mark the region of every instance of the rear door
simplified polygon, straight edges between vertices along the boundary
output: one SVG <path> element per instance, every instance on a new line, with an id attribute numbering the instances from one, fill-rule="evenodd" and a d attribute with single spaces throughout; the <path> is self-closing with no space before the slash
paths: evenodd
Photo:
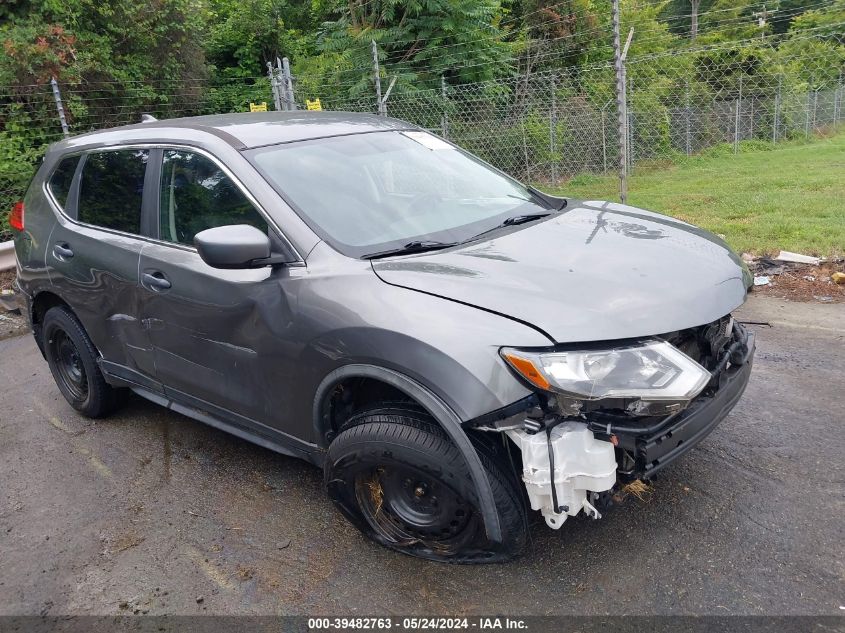
<path id="1" fill-rule="evenodd" d="M 152 231 L 155 239 L 145 246 L 140 256 L 141 314 L 153 352 L 157 378 L 164 386 L 165 393 L 237 424 L 237 415 L 275 428 L 284 427 L 288 404 L 286 389 L 292 381 L 284 375 L 290 370 L 295 351 L 285 342 L 294 326 L 288 293 L 291 280 L 303 269 L 290 266 L 249 270 L 220 270 L 205 265 L 193 245 L 194 235 L 207 228 L 236 224 L 249 224 L 269 233 L 272 241 L 282 239 L 255 202 L 230 171 L 208 155 L 195 150 L 164 148 L 157 185 L 158 221 Z"/>
<path id="2" fill-rule="evenodd" d="M 139 321 L 139 287 L 137 282 L 139 258 L 144 241 L 140 236 L 146 171 L 150 162 L 150 149 L 126 148 L 89 152 L 79 157 L 69 189 L 67 174 L 70 164 L 62 162 L 48 185 L 52 201 L 62 211 L 47 244 L 46 257 L 52 283 L 57 293 L 71 306 L 105 360 L 149 376 L 153 376 L 152 357 L 146 344 L 146 336 Z"/>

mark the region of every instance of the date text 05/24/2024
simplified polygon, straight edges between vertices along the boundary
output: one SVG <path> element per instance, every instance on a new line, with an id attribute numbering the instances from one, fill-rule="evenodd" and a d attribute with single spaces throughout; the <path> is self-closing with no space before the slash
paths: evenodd
<path id="1" fill-rule="evenodd" d="M 526 622 L 521 618 L 498 617 L 478 617 L 474 618 L 458 617 L 406 617 L 402 618 L 380 617 L 336 617 L 332 618 L 309 618 L 307 625 L 309 631 L 384 630 L 395 629 L 401 631 L 424 630 L 475 630 L 482 631 L 505 630 L 524 630 L 528 628 Z"/>

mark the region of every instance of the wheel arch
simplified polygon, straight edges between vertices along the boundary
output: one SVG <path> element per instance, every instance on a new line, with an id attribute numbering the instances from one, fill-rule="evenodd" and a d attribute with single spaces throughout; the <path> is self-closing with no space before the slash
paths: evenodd
<path id="1" fill-rule="evenodd" d="M 476 491 L 487 537 L 492 542 L 501 543 L 503 537 L 492 488 L 479 456 L 462 426 L 460 418 L 438 395 L 416 380 L 396 370 L 369 364 L 349 364 L 334 370 L 325 377 L 317 389 L 313 404 L 313 421 L 315 438 L 320 448 L 327 448 L 332 436 L 333 426 L 330 402 L 335 388 L 350 379 L 369 379 L 378 381 L 409 397 L 426 410 L 447 434 L 466 460 Z"/>
<path id="2" fill-rule="evenodd" d="M 33 296 L 29 308 L 29 317 L 34 337 L 43 357 L 46 359 L 46 353 L 41 334 L 44 317 L 48 310 L 57 306 L 61 306 L 65 307 L 75 315 L 75 312 L 69 304 L 57 294 L 49 290 L 42 290 Z"/>

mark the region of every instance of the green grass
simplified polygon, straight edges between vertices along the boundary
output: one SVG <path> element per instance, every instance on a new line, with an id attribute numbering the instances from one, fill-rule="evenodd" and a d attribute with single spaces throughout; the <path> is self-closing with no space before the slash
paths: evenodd
<path id="1" fill-rule="evenodd" d="M 718 146 L 697 157 L 685 160 L 678 165 L 652 166 L 637 169 L 629 179 L 629 204 L 667 214 L 700 226 L 723 236 L 736 251 L 758 254 L 777 253 L 780 249 L 824 256 L 840 256 L 845 254 L 845 132 L 807 142 L 791 142 L 774 146 L 758 141 L 742 142 L 739 154 L 734 155 L 732 146 Z M 552 192 L 576 198 L 619 200 L 619 182 L 617 176 L 578 176 L 559 188 L 542 187 Z"/>

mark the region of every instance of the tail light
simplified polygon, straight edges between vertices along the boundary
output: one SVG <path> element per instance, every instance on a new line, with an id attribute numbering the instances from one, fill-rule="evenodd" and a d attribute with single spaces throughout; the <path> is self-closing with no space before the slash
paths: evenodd
<path id="1" fill-rule="evenodd" d="M 9 217 L 9 223 L 11 227 L 19 231 L 24 231 L 24 201 L 18 201 L 13 205 L 11 213 Z"/>

